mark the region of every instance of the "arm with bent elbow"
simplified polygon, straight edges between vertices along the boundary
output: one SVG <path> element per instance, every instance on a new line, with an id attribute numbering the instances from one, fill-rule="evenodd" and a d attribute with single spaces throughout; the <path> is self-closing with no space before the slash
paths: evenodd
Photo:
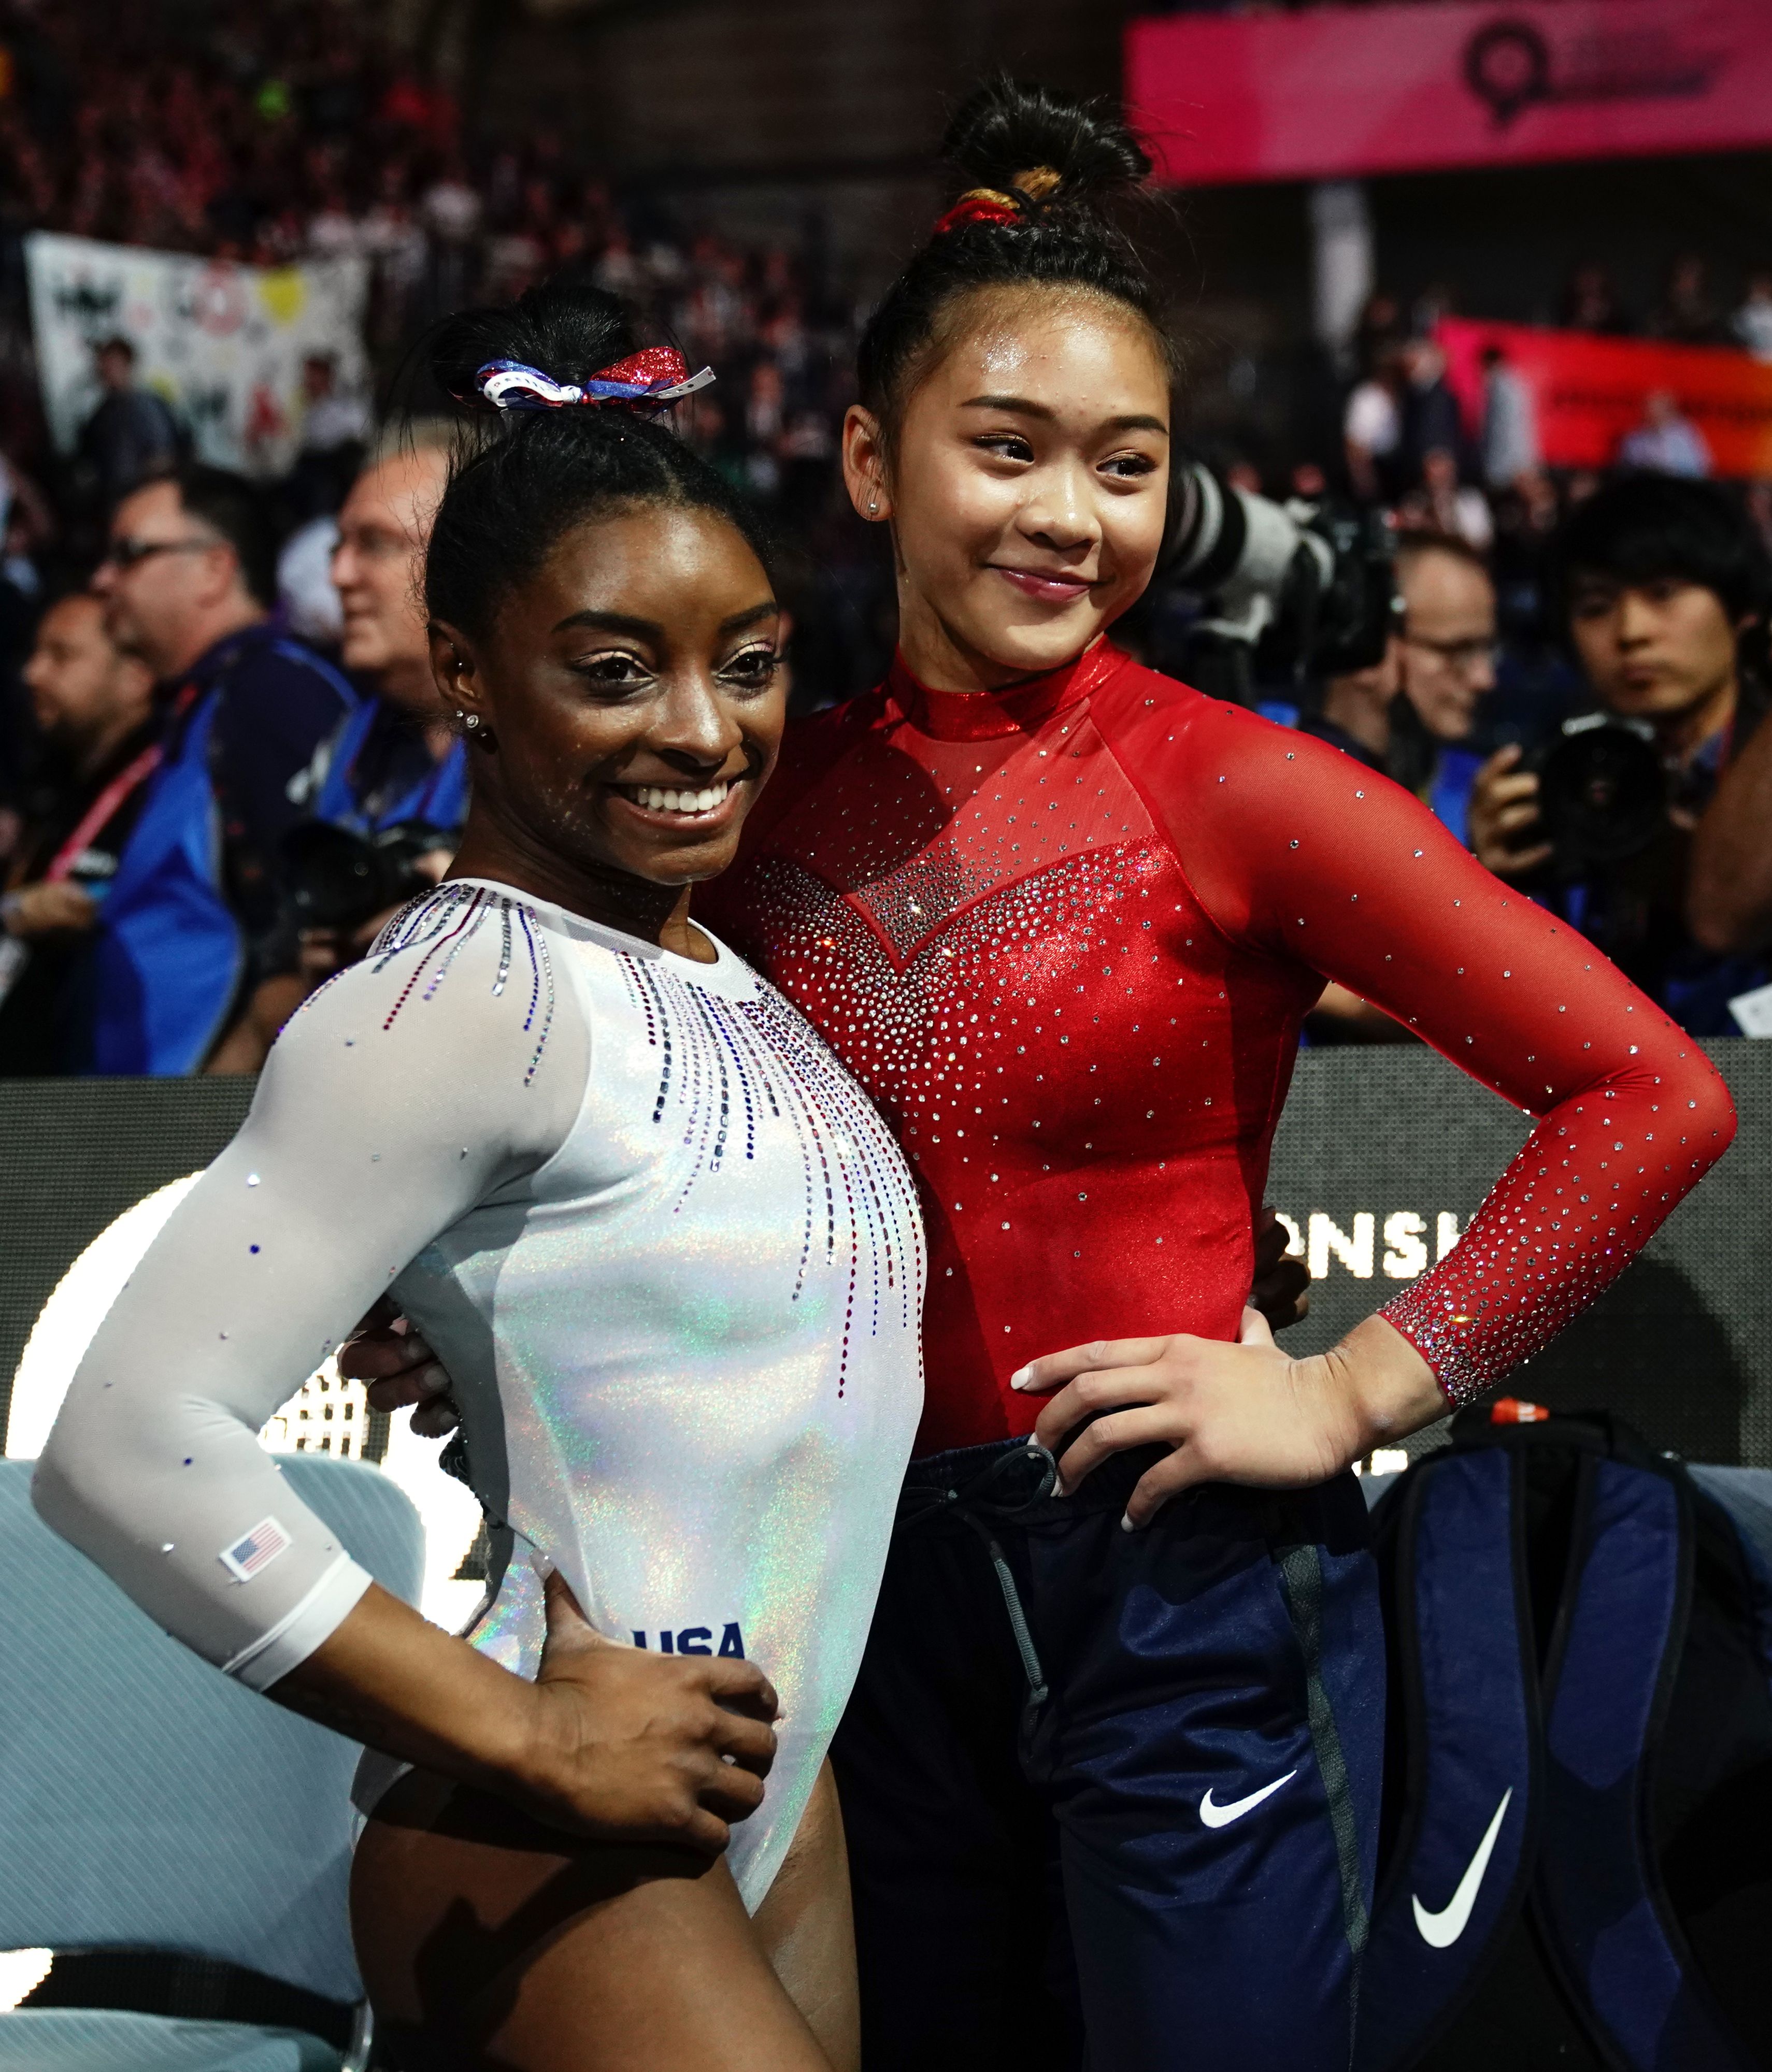
<path id="1" fill-rule="evenodd" d="M 170 1633 L 219 1667 L 283 1704 L 394 1755 L 500 1793 L 562 1827 L 724 1847 L 727 1822 L 755 1810 L 773 1746 L 773 1694 L 752 1664 L 673 1662 L 605 1642 L 589 1628 L 557 1577 L 549 1585 L 549 1642 L 537 1684 L 524 1683 L 379 1588 L 294 1492 L 256 1435 L 418 1252 L 488 1195 L 520 1181 L 557 1149 L 577 1112 L 588 1065 L 588 1034 L 563 1010 L 532 1084 L 519 989 L 500 984 L 497 928 L 456 944 L 451 983 L 435 998 L 407 983 L 429 937 L 346 974 L 309 1005 L 274 1049 L 246 1125 L 175 1211 L 117 1301 L 78 1371 L 33 1480 L 37 1509 Z"/>

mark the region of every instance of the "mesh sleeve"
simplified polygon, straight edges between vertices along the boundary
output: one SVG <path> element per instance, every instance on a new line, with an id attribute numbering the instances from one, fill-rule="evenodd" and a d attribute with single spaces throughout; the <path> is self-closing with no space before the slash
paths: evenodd
<path id="1" fill-rule="evenodd" d="M 1214 704 L 1201 713 L 1168 819 L 1185 869 L 1226 932 L 1313 968 L 1383 1009 L 1539 1124 L 1446 1258 L 1380 1312 L 1424 1354 L 1449 1400 L 1463 1403 L 1540 1349 L 1621 1272 L 1732 1141 L 1736 1117 L 1726 1087 L 1696 1044 L 1578 934 L 1483 870 L 1414 797 L 1331 747 Z"/>
<path id="2" fill-rule="evenodd" d="M 216 1664 L 265 1688 L 311 1653 L 348 1614 L 369 1581 L 318 1519 L 297 1501 L 256 1433 L 426 1244 L 487 1194 L 517 1184 L 563 1141 L 583 1100 L 589 1042 L 571 996 L 558 1001 L 544 1043 L 537 1043 L 539 1002 L 553 991 L 545 940 L 525 910 L 481 888 L 445 887 L 309 1002 L 274 1046 L 245 1124 L 171 1216 L 105 1318 L 79 1370 L 38 1466 L 33 1498 L 47 1522 L 87 1553 L 167 1630 Z"/>

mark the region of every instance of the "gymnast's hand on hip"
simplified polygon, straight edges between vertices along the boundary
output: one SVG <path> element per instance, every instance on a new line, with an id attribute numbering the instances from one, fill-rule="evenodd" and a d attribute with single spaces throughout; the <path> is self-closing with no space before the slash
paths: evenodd
<path id="1" fill-rule="evenodd" d="M 731 1824 L 759 1808 L 776 1749 L 777 1693 L 755 1663 L 727 1658 L 665 1656 L 609 1640 L 588 1625 L 563 1579 L 555 1572 L 546 1580 L 547 1633 L 534 1687 L 537 1703 L 531 1749 L 523 1766 L 525 1800 L 542 1818 L 601 1838 L 678 1844 L 713 1856 L 725 1849 Z"/>
<path id="2" fill-rule="evenodd" d="M 715 1857 L 727 1846 L 731 1825 L 758 1810 L 775 1753 L 778 1696 L 764 1674 L 749 1660 L 657 1655 L 607 1639 L 587 1625 L 563 1578 L 552 1574 L 546 1582 L 547 1634 L 534 1684 L 513 1675 L 374 1584 L 322 1645 L 270 1689 L 278 1702 L 408 1762 L 505 1798 L 550 1825 L 599 1840 L 671 1844 Z"/>
<path id="3" fill-rule="evenodd" d="M 1294 1359 L 1275 1346 L 1265 1318 L 1246 1307 L 1239 1342 L 1230 1344 L 1185 1334 L 1096 1342 L 1034 1360 L 1012 1378 L 1015 1388 L 1030 1393 L 1055 1392 L 1039 1416 L 1034 1436 L 1056 1454 L 1084 1419 L 1092 1419 L 1061 1454 L 1058 1494 L 1069 1494 L 1112 1453 L 1156 1444 L 1170 1449 L 1135 1485 L 1122 1523 L 1127 1531 L 1145 1525 L 1168 1499 L 1198 1482 L 1222 1482 L 1271 1486 L 1302 1486 L 1325 1481 L 1380 1442 L 1429 1422 L 1447 1407 L 1429 1368 L 1413 1346 L 1380 1317 L 1368 1318 L 1328 1354 Z"/>

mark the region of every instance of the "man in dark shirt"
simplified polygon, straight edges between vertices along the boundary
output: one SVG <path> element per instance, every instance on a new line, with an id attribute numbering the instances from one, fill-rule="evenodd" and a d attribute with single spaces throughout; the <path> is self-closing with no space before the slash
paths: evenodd
<path id="1" fill-rule="evenodd" d="M 1467 796 L 1481 758 L 1469 746 L 1482 701 L 1494 688 L 1495 586 L 1480 556 L 1456 536 L 1430 533 L 1403 536 L 1396 557 L 1398 621 L 1385 655 L 1374 668 L 1329 680 L 1318 712 L 1300 720 L 1300 727 L 1416 791 L 1461 841 L 1466 839 Z"/>
<path id="2" fill-rule="evenodd" d="M 99 1071 L 163 1072 L 245 1069 L 227 1050 L 226 1035 L 254 980 L 253 952 L 277 920 L 277 843 L 300 814 L 289 787 L 355 701 L 343 677 L 269 622 L 274 581 L 274 538 L 251 485 L 224 471 L 197 465 L 139 488 L 121 501 L 111 521 L 109 551 L 93 578 L 112 639 L 152 670 L 164 719 L 163 757 L 119 874 L 118 893 L 99 918 L 101 997 L 94 1059 Z"/>
<path id="3" fill-rule="evenodd" d="M 1375 771 L 1384 771 L 1391 741 L 1393 705 L 1401 692 L 1402 675 L 1399 643 L 1393 633 L 1379 661 L 1368 668 L 1331 677 L 1325 681 L 1319 708 L 1305 713 L 1299 721 L 1299 730 L 1330 743 Z"/>
<path id="4" fill-rule="evenodd" d="M 1560 535 L 1551 569 L 1569 645 L 1592 693 L 1596 710 L 1564 724 L 1565 738 L 1609 718 L 1646 738 L 1663 763 L 1663 800 L 1634 849 L 1609 861 L 1559 855 L 1541 816 L 1541 779 L 1515 747 L 1503 748 L 1481 767 L 1471 799 L 1471 845 L 1479 861 L 1499 877 L 1517 883 L 1593 942 L 1693 1036 L 1741 1034 L 1735 1003 L 1772 989 L 1772 962 L 1762 936 L 1687 923 L 1692 836 L 1725 774 L 1756 737 L 1769 702 L 1764 668 L 1766 624 L 1772 612 L 1772 565 L 1743 508 L 1721 484 L 1643 475 L 1615 483 L 1576 508 Z"/>
<path id="5" fill-rule="evenodd" d="M 23 673 L 50 764 L 49 781 L 27 821 L 0 896 L 0 1077 L 80 1071 L 89 1048 L 90 935 L 157 761 L 151 676 L 143 663 L 118 651 L 106 635 L 98 599 L 76 593 L 49 606 Z"/>
<path id="6" fill-rule="evenodd" d="M 134 386 L 135 350 L 128 339 L 119 335 L 105 340 L 96 347 L 94 365 L 104 397 L 84 424 L 79 437 L 77 462 L 84 485 L 93 503 L 105 510 L 150 478 L 171 473 L 185 456 L 188 438 L 177 417 L 161 397 Z"/>

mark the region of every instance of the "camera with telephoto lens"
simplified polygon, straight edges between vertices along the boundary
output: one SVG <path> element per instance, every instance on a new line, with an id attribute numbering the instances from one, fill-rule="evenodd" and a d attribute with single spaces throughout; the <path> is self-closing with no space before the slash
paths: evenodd
<path id="1" fill-rule="evenodd" d="M 1182 462 L 1172 473 L 1164 542 L 1151 587 L 1155 623 L 1162 625 L 1167 603 L 1197 599 L 1199 611 L 1185 620 L 1179 642 L 1159 662 L 1202 690 L 1247 705 L 1254 703 L 1255 680 L 1282 678 L 1300 688 L 1309 676 L 1332 676 L 1374 667 L 1383 659 L 1395 619 L 1394 537 L 1387 519 L 1324 501 L 1280 503 L 1228 485 L 1198 462 Z"/>
<path id="2" fill-rule="evenodd" d="M 420 822 L 402 824 L 366 836 L 328 821 L 311 820 L 287 832 L 281 844 L 284 882 L 294 920 L 300 928 L 351 931 L 389 909 L 435 888 L 433 875 L 419 867 L 420 858 L 457 846 L 458 832 Z"/>
<path id="3" fill-rule="evenodd" d="M 1613 870 L 1647 850 L 1664 825 L 1670 797 L 1667 775 L 1651 729 L 1642 722 L 1592 713 L 1572 718 L 1526 764 L 1539 778 L 1539 812 L 1543 837 L 1554 851 L 1548 869 L 1555 877 L 1571 881 Z"/>

